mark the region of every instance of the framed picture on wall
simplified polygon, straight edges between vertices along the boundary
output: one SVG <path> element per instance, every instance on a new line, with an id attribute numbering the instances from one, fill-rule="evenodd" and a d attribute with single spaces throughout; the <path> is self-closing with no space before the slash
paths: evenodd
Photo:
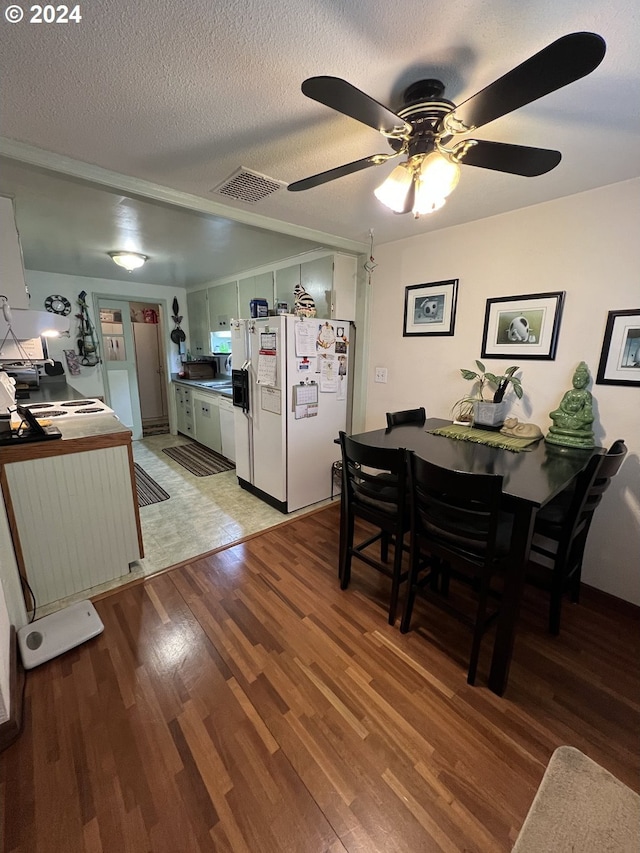
<path id="1" fill-rule="evenodd" d="M 565 292 L 551 292 L 518 296 L 487 299 L 482 346 L 482 357 L 551 360 L 555 359 L 558 336 Z"/>
<path id="2" fill-rule="evenodd" d="M 406 286 L 405 293 L 403 336 L 448 335 L 454 335 L 458 279 Z"/>
<path id="3" fill-rule="evenodd" d="M 640 386 L 640 308 L 620 311 L 610 311 L 608 315 L 603 344 L 596 380 L 596 384 L 608 384 L 617 385 Z"/>

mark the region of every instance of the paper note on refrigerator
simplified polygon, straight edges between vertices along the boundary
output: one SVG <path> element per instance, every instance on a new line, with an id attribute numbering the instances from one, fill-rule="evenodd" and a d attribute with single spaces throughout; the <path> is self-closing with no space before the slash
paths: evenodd
<path id="1" fill-rule="evenodd" d="M 298 357 L 315 355 L 317 350 L 317 336 L 316 327 L 313 322 L 304 322 L 300 320 L 295 323 L 294 331 L 295 337 L 295 350 Z"/>
<path id="2" fill-rule="evenodd" d="M 279 388 L 265 387 L 261 387 L 261 409 L 264 411 L 271 412 L 278 415 L 281 415 L 281 392 Z"/>
<path id="3" fill-rule="evenodd" d="M 273 354 L 260 352 L 258 358 L 257 378 L 256 380 L 257 384 L 273 386 L 277 385 L 277 356 Z"/>
<path id="4" fill-rule="evenodd" d="M 320 392 L 326 392 L 333 393 L 337 391 L 338 381 L 337 370 L 337 366 L 334 355 L 323 355 L 319 357 L 320 371 Z"/>

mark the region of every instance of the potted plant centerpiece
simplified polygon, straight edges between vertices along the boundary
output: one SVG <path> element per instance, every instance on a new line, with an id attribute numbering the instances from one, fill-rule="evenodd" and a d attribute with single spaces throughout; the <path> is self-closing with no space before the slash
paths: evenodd
<path id="1" fill-rule="evenodd" d="M 453 407 L 454 421 L 458 423 L 473 423 L 480 427 L 492 429 L 499 429 L 503 426 L 506 410 L 506 404 L 504 397 L 510 385 L 517 397 L 521 399 L 523 395 L 523 390 L 520 378 L 513 375 L 519 370 L 519 366 L 512 366 L 506 369 L 503 374 L 499 375 L 487 371 L 483 363 L 476 359 L 477 371 L 461 369 L 461 375 L 467 380 L 477 382 L 477 387 L 474 394 L 461 398 Z M 486 399 L 487 389 L 495 389 L 490 399 Z"/>

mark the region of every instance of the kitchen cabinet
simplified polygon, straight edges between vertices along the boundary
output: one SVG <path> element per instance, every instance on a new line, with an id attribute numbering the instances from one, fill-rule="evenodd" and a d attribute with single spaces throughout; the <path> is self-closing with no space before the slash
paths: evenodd
<path id="1" fill-rule="evenodd" d="M 193 400 L 195 427 L 195 438 L 201 444 L 220 454 L 222 453 L 221 431 L 220 426 L 219 395 L 194 393 Z"/>
<path id="2" fill-rule="evenodd" d="M 219 405 L 220 415 L 220 425 L 222 449 L 222 455 L 234 463 L 236 458 L 235 447 L 235 429 L 234 422 L 235 418 L 232 400 L 220 395 Z"/>
<path id="3" fill-rule="evenodd" d="M 200 358 L 210 354 L 210 335 L 207 290 L 203 290 L 187 293 L 187 307 L 189 319 L 189 348 L 193 358 Z"/>
<path id="4" fill-rule="evenodd" d="M 16 224 L 13 199 L 0 195 L 0 294 L 6 297 L 11 308 L 18 309 L 29 309 L 29 297 L 25 280 L 22 251 Z"/>
<path id="5" fill-rule="evenodd" d="M 238 286 L 239 311 L 240 317 L 245 318 L 250 317 L 250 301 L 257 298 L 261 298 L 266 299 L 270 308 L 274 307 L 274 282 L 273 270 L 259 274 L 240 279 Z"/>
<path id="6" fill-rule="evenodd" d="M 237 282 L 233 281 L 225 284 L 211 287 L 207 290 L 209 317 L 209 327 L 212 332 L 219 331 L 228 331 L 230 328 L 230 323 L 231 319 L 238 318 L 239 314 L 238 309 L 238 291 Z"/>
<path id="7" fill-rule="evenodd" d="M 177 419 L 177 431 L 190 437 L 195 438 L 195 426 L 193 412 L 193 405 L 192 390 L 184 385 L 175 384 L 175 395 Z"/>
<path id="8" fill-rule="evenodd" d="M 317 316 L 347 320 L 355 320 L 356 276 L 357 270 L 355 257 L 333 254 L 276 270 L 275 289 L 275 302 L 284 302 L 288 304 L 290 313 L 294 313 L 294 286 L 300 282 L 315 301 Z"/>

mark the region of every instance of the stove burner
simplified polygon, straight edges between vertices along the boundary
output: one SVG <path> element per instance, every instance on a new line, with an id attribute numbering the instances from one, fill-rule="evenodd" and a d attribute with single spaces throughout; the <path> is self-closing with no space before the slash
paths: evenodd
<path id="1" fill-rule="evenodd" d="M 70 407 L 84 407 L 90 405 L 95 405 L 96 401 L 91 399 L 84 399 L 82 400 L 76 400 L 65 402 L 60 403 L 61 406 Z"/>
<path id="2" fill-rule="evenodd" d="M 34 404 L 30 404 L 26 407 L 32 410 L 45 408 L 49 408 L 53 407 L 53 403 L 32 403 Z"/>
<path id="3" fill-rule="evenodd" d="M 105 410 L 99 407 L 90 407 L 86 408 L 76 409 L 76 413 L 101 413 Z"/>
<path id="4" fill-rule="evenodd" d="M 48 410 L 42 413 L 41 417 L 44 418 L 63 416 L 69 414 L 63 410 L 59 410 L 53 409 L 55 410 Z"/>

